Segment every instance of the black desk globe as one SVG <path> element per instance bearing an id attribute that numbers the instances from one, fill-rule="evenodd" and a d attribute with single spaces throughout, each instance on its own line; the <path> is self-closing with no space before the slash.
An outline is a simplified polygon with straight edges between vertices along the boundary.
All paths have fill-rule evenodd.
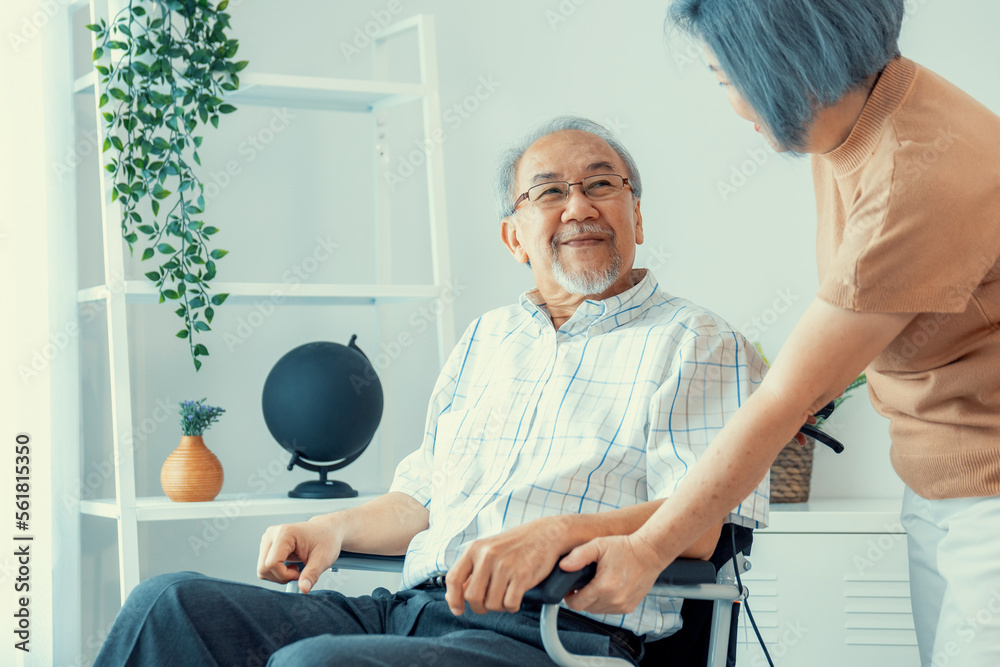
<path id="1" fill-rule="evenodd" d="M 359 493 L 346 483 L 327 479 L 327 473 L 345 467 L 359 457 L 370 443 L 379 424 L 383 409 L 383 394 L 381 384 L 371 364 L 355 343 L 357 336 L 353 334 L 347 346 L 330 342 L 314 342 L 297 347 L 281 357 L 269 373 L 264 384 L 262 399 L 263 416 L 271 434 L 283 448 L 292 453 L 288 471 L 296 465 L 320 474 L 320 479 L 300 483 L 287 495 L 298 498 L 337 498 L 356 497 Z"/>

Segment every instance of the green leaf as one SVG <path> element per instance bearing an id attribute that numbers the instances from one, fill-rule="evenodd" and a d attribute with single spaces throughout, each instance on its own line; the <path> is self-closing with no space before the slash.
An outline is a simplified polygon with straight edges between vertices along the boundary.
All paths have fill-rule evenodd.
<path id="1" fill-rule="evenodd" d="M 99 32 L 102 30 L 100 26 L 96 24 L 86 24 L 85 28 L 94 32 Z"/>
<path id="2" fill-rule="evenodd" d="M 157 246 L 157 250 L 163 254 L 172 254 L 176 252 L 174 248 L 170 245 L 166 243 L 161 243 Z"/>
<path id="3" fill-rule="evenodd" d="M 147 277 L 151 281 L 155 282 L 159 280 L 160 276 L 159 272 L 154 271 L 145 273 L 145 277 Z M 149 250 L 151 249 L 146 249 Z"/>
<path id="4" fill-rule="evenodd" d="M 155 230 L 152 225 L 145 224 L 137 227 L 140 232 L 147 234 L 154 234 Z"/>
<path id="5" fill-rule="evenodd" d="M 123 143 L 118 136 L 111 136 L 110 138 L 111 142 L 117 150 L 122 151 L 123 149 Z"/>
<path id="6" fill-rule="evenodd" d="M 103 48 L 99 47 L 97 47 L 93 52 L 92 61 L 96 61 L 101 58 L 104 52 Z"/>
<path id="7" fill-rule="evenodd" d="M 125 235 L 124 238 L 130 245 L 136 242 L 138 238 L 136 234 L 133 231 L 132 233 Z"/>
<path id="8" fill-rule="evenodd" d="M 249 61 L 245 60 L 244 61 L 240 61 L 236 63 L 235 64 L 235 71 L 239 72 L 240 71 L 241 71 L 248 66 L 249 62 Z"/>
<path id="9" fill-rule="evenodd" d="M 194 366 L 197 372 L 201 367 L 202 366 L 202 362 L 197 359 L 194 359 Z"/>
<path id="10" fill-rule="evenodd" d="M 202 344 L 196 344 L 194 348 L 194 354 L 197 356 L 209 356 L 207 348 Z M 201 324 L 200 322 L 195 324 Z"/>
<path id="11" fill-rule="evenodd" d="M 187 224 L 188 229 L 195 231 L 201 229 L 203 225 L 203 221 L 192 221 Z"/>
<path id="12" fill-rule="evenodd" d="M 211 323 L 213 319 L 214 315 L 214 309 L 210 306 L 205 309 L 205 316 L 208 322 Z"/>
<path id="13" fill-rule="evenodd" d="M 158 149 L 165 150 L 169 148 L 170 144 L 162 137 L 156 137 L 153 141 L 153 146 Z"/>
<path id="14" fill-rule="evenodd" d="M 103 143 L 102 152 L 106 152 L 112 145 L 110 140 L 111 139 L 106 137 Z"/>
<path id="15" fill-rule="evenodd" d="M 208 226 L 202 230 L 204 235 L 210 236 L 215 234 L 220 230 L 216 227 L 212 226 Z"/>
<path id="16" fill-rule="evenodd" d="M 154 253 L 154 249 L 150 247 L 145 249 L 141 258 L 141 262 L 147 260 L 153 257 Z M 156 280 L 160 277 L 157 273 L 155 278 L 151 278 L 151 280 Z M 151 274 L 146 273 L 147 277 Z"/>
<path id="17" fill-rule="evenodd" d="M 221 306 L 225 302 L 229 295 L 227 292 L 222 294 L 217 294 L 212 296 L 211 301 L 213 305 L 217 306 Z"/>
<path id="18" fill-rule="evenodd" d="M 217 109 L 222 113 L 226 114 L 231 113 L 237 110 L 236 106 L 229 104 L 223 104 Z"/>
<path id="19" fill-rule="evenodd" d="M 180 317 L 185 317 L 187 312 L 186 307 L 184 306 L 180 306 L 175 312 L 176 315 Z"/>
<path id="20" fill-rule="evenodd" d="M 151 206 L 154 216 L 158 215 L 159 210 L 160 206 L 159 202 L 155 200 L 151 200 Z"/>
<path id="21" fill-rule="evenodd" d="M 204 138 L 201 136 L 194 136 L 193 139 L 194 144 L 196 147 L 200 147 Z"/>
<path id="22" fill-rule="evenodd" d="M 212 125 L 216 128 L 218 128 L 219 116 L 217 115 L 213 115 L 210 119 Z"/>
<path id="23" fill-rule="evenodd" d="M 210 326 L 206 323 L 202 321 L 198 320 L 193 323 L 195 329 L 199 331 L 210 331 Z"/>
<path id="24" fill-rule="evenodd" d="M 184 280 L 189 283 L 197 283 L 200 279 L 195 275 L 191 273 L 185 273 Z"/>
<path id="25" fill-rule="evenodd" d="M 186 291 L 186 285 L 184 282 L 180 282 L 177 287 L 177 293 L 180 295 L 184 295 Z"/>
<path id="26" fill-rule="evenodd" d="M 158 191 L 154 191 L 154 196 L 158 199 L 163 199 L 171 195 L 171 191 L 162 188 Z"/>
<path id="27" fill-rule="evenodd" d="M 229 251 L 221 249 L 216 249 L 211 252 L 210 255 L 213 259 L 218 260 L 225 256 Z"/>
<path id="28" fill-rule="evenodd" d="M 176 291 L 172 290 L 163 290 L 162 295 L 169 299 L 175 300 L 180 298 L 180 294 Z"/>
<path id="29" fill-rule="evenodd" d="M 136 16 L 141 16 L 145 15 L 146 12 L 144 8 L 140 6 L 136 6 L 132 8 L 132 13 Z"/>
<path id="30" fill-rule="evenodd" d="M 200 297 L 196 297 L 189 302 L 189 307 L 193 309 L 201 308 L 205 305 L 203 299 Z"/>
<path id="31" fill-rule="evenodd" d="M 220 12 L 225 10 L 229 4 L 229 0 L 221 0 L 221 2 L 217 5 L 216 10 Z"/>
<path id="32" fill-rule="evenodd" d="M 99 107 L 103 107 L 109 100 L 108 95 L 103 93 L 101 94 L 99 101 Z"/>
<path id="33" fill-rule="evenodd" d="M 111 96 L 118 100 L 127 101 L 131 100 L 128 94 L 122 90 L 118 88 L 111 88 L 109 92 Z"/>
<path id="34" fill-rule="evenodd" d="M 176 333 L 176 337 L 183 339 L 187 338 L 188 337 L 188 333 L 187 329 L 182 329 L 184 330 L 181 330 Z"/>

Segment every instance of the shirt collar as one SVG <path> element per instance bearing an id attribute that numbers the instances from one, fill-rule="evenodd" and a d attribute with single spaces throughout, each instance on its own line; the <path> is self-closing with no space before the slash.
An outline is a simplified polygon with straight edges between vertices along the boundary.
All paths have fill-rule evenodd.
<path id="1" fill-rule="evenodd" d="M 588 299 L 582 302 L 571 317 L 557 331 L 572 337 L 580 334 L 595 335 L 607 332 L 636 318 L 646 311 L 655 302 L 651 298 L 658 288 L 658 282 L 649 269 L 632 269 L 631 274 L 634 286 L 617 295 L 601 300 Z M 539 325 L 551 329 L 552 325 L 550 314 L 538 290 L 534 289 L 523 293 L 520 298 L 520 305 Z"/>

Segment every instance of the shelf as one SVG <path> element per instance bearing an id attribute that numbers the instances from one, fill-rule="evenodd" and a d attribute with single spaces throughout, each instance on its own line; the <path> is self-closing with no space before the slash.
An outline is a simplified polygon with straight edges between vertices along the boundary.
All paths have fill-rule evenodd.
<path id="1" fill-rule="evenodd" d="M 254 516 L 290 516 L 298 514 L 316 515 L 353 507 L 372 500 L 380 494 L 365 492 L 355 498 L 339 499 L 306 499 L 290 498 L 283 494 L 220 494 L 214 501 L 202 502 L 176 503 L 165 496 L 139 497 L 135 499 L 136 520 L 143 521 L 185 520 L 224 517 L 230 518 Z M 82 500 L 79 505 L 82 514 L 117 519 L 119 515 L 114 499 Z"/>
<path id="2" fill-rule="evenodd" d="M 442 289 L 434 285 L 325 284 L 282 283 L 212 282 L 212 294 L 230 293 L 225 304 L 254 304 L 265 298 L 276 304 L 299 305 L 363 305 L 435 299 L 441 296 Z M 133 281 L 124 281 L 125 303 L 145 304 L 158 303 L 159 295 L 155 285 L 145 280 Z M 106 285 L 100 285 L 79 290 L 77 300 L 81 303 L 107 300 L 109 291 Z"/>
<path id="3" fill-rule="evenodd" d="M 370 112 L 421 99 L 425 94 L 425 87 L 421 84 L 299 76 L 262 73 L 245 73 L 240 78 L 240 88 L 225 95 L 226 101 L 240 105 L 296 108 L 354 112 Z M 94 93 L 97 89 L 98 79 L 97 72 L 93 71 L 74 80 L 74 93 Z"/>
<path id="4" fill-rule="evenodd" d="M 901 499 L 853 499 L 816 499 L 806 503 L 784 504 L 772 504 L 770 508 L 770 525 L 759 533 L 841 533 L 848 534 L 871 533 L 904 533 L 900 520 Z"/>
<path id="5" fill-rule="evenodd" d="M 904 533 L 899 521 L 900 500 L 886 499 L 830 499 L 798 504 L 777 504 L 771 506 L 770 516 L 771 526 L 758 532 L 767 533 L 844 533 L 848 534 L 871 533 Z M 366 492 L 353 499 L 290 499 L 284 494 L 222 494 L 211 502 L 177 503 L 164 496 L 135 498 L 137 521 L 185 520 L 221 517 L 254 516 L 272 516 L 302 514 L 321 514 L 355 506 L 377 497 L 375 493 Z M 113 499 L 81 500 L 81 513 L 89 515 L 118 519 L 118 510 Z"/>

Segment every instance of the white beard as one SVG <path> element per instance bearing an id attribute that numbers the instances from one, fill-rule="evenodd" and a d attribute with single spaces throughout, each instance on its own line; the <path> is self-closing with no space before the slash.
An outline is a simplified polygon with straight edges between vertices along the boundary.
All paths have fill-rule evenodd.
<path id="1" fill-rule="evenodd" d="M 616 238 L 611 230 L 597 225 L 585 224 L 560 234 L 553 238 L 552 244 L 552 261 L 553 275 L 559 285 L 569 293 L 579 295 L 597 295 L 601 294 L 611 287 L 619 277 L 622 265 L 622 259 L 616 248 Z M 562 265 L 559 258 L 559 244 L 563 238 L 583 233 L 600 233 L 608 235 L 612 253 L 611 265 L 603 269 L 583 270 L 573 274 L 569 273 Z"/>

